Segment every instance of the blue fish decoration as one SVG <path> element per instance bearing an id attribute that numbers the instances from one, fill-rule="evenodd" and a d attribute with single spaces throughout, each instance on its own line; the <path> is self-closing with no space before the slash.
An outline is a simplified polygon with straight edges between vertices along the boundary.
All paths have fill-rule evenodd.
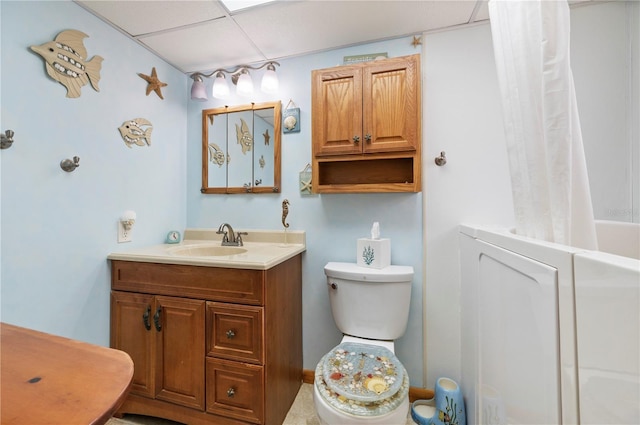
<path id="1" fill-rule="evenodd" d="M 66 30 L 58 34 L 55 40 L 38 46 L 30 46 L 30 48 L 44 59 L 48 75 L 66 87 L 67 93 L 66 97 L 75 98 L 81 96 L 81 88 L 90 82 L 95 91 L 100 91 L 98 86 L 103 58 L 96 55 L 90 60 L 86 61 L 87 53 L 82 40 L 88 36 L 79 30 Z"/>

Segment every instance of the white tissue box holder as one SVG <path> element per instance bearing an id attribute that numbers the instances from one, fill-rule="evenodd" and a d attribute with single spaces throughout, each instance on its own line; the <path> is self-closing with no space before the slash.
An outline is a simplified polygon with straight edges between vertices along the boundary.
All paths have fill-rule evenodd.
<path id="1" fill-rule="evenodd" d="M 390 266 L 390 239 L 379 239 L 361 238 L 357 240 L 357 266 L 381 269 Z"/>

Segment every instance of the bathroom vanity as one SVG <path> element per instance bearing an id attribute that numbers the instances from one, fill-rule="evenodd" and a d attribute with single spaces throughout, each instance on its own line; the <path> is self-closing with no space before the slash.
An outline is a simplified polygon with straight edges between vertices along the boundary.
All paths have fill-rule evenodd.
<path id="1" fill-rule="evenodd" d="M 155 416 L 190 424 L 282 424 L 302 382 L 301 256 L 304 249 L 304 232 L 288 232 L 288 242 L 284 243 L 283 232 L 264 232 L 248 230 L 243 247 L 234 252 L 215 250 L 220 244 L 212 230 L 186 230 L 184 242 L 176 246 L 164 245 L 110 255 L 112 276 L 111 315 L 111 346 L 129 353 L 136 365 L 131 393 L 117 412 Z"/>

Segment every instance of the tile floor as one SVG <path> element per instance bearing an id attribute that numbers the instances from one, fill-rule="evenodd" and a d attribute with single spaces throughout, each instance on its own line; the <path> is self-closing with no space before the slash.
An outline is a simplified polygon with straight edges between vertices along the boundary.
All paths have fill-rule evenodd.
<path id="1" fill-rule="evenodd" d="M 303 384 L 291 408 L 282 425 L 320 425 L 319 421 L 315 413 L 313 398 L 313 388 L 312 384 Z M 108 421 L 106 425 L 177 425 L 176 422 L 155 418 L 133 415 L 126 415 L 121 419 L 113 418 Z M 415 425 L 409 414 L 406 425 Z"/>

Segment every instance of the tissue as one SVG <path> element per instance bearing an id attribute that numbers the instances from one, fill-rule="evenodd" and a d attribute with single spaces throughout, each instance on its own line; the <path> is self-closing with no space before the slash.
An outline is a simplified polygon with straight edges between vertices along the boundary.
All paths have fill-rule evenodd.
<path id="1" fill-rule="evenodd" d="M 374 222 L 371 229 L 370 238 L 359 238 L 357 241 L 357 266 L 366 267 L 381 269 L 390 265 L 390 239 L 380 238 L 380 227 L 379 222 Z"/>
<path id="2" fill-rule="evenodd" d="M 371 229 L 371 239 L 378 240 L 376 239 L 380 239 L 380 231 L 379 222 L 374 222 Z"/>

